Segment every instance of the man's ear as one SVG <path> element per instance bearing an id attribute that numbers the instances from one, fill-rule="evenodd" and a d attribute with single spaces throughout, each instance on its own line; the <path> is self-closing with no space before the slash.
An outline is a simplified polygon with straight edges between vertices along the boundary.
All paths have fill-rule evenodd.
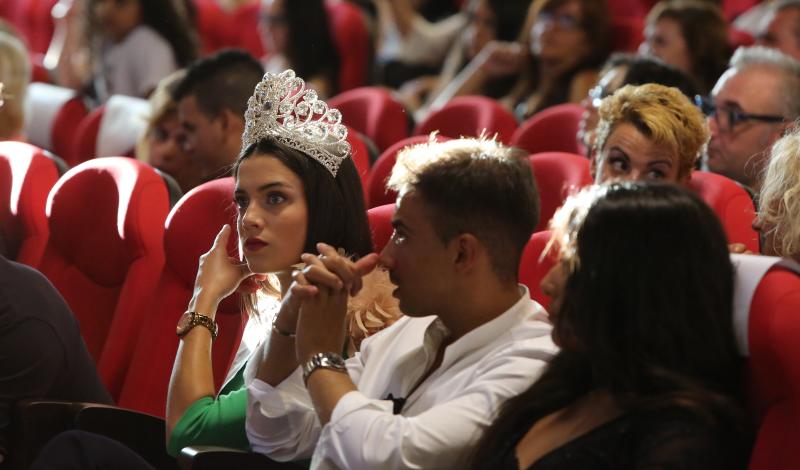
<path id="1" fill-rule="evenodd" d="M 221 128 L 226 135 L 233 136 L 237 139 L 240 139 L 244 129 L 244 122 L 243 118 L 227 108 L 223 108 L 217 117 L 220 122 Z"/>
<path id="2" fill-rule="evenodd" d="M 456 270 L 461 271 L 468 271 L 474 268 L 480 256 L 483 252 L 484 248 L 480 241 L 473 235 L 468 233 L 464 233 L 455 237 L 451 242 L 454 252 L 454 265 Z"/>

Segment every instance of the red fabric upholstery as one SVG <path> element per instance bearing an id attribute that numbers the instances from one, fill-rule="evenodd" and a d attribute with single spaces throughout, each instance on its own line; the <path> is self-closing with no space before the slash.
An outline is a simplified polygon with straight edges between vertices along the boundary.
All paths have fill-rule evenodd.
<path id="1" fill-rule="evenodd" d="M 209 54 L 215 51 L 231 45 L 230 40 L 230 32 L 233 27 L 230 16 L 219 6 L 215 0 L 194 0 L 194 4 L 197 10 L 196 22 L 201 44 L 201 49 L 204 54 Z"/>
<path id="2" fill-rule="evenodd" d="M 618 18 L 635 18 L 640 19 L 644 18 L 652 5 L 657 0 L 608 0 L 607 4 L 608 4 L 609 17 L 613 19 Z"/>
<path id="3" fill-rule="evenodd" d="M 522 123 L 514 133 L 511 139 L 511 145 L 525 150 L 529 153 L 552 152 L 566 152 L 574 154 L 584 153 L 579 149 L 576 137 L 579 125 L 584 109 L 578 105 L 569 103 L 558 105 L 544 109 Z"/>
<path id="4" fill-rule="evenodd" d="M 762 279 L 751 302 L 748 332 L 750 355 L 748 363 L 748 374 L 751 402 L 760 425 L 749 468 L 753 470 L 786 470 L 800 468 L 800 455 L 797 451 L 797 444 L 800 439 L 800 341 L 800 277 L 784 268 L 774 267 Z"/>
<path id="5" fill-rule="evenodd" d="M 58 170 L 53 160 L 44 155 L 43 150 L 29 144 L 18 142 L 0 142 L 0 239 L 7 257 L 34 266 L 38 265 L 45 248 L 49 234 L 49 229 L 45 211 L 48 194 L 59 177 Z"/>
<path id="6" fill-rule="evenodd" d="M 426 135 L 438 130 L 441 134 L 453 138 L 458 138 L 462 136 L 479 136 L 484 131 L 489 136 L 497 134 L 498 140 L 508 144 L 517 126 L 516 118 L 498 102 L 490 98 L 482 96 L 462 96 L 454 98 L 439 110 L 433 112 L 422 122 L 418 124 L 414 132 L 415 135 L 425 134 Z"/>
<path id="7" fill-rule="evenodd" d="M 405 109 L 401 103 L 394 98 L 388 90 L 378 87 L 361 87 L 339 94 L 328 101 L 329 105 L 340 110 L 345 124 L 352 127 L 370 138 L 376 145 L 379 151 L 383 152 L 393 144 L 407 137 L 409 118 Z"/>
<path id="8" fill-rule="evenodd" d="M 1 0 L 0 16 L 13 24 L 24 38 L 30 52 L 35 53 L 45 53 L 50 43 L 53 34 L 54 26 L 51 14 L 52 7 L 56 4 L 58 0 Z"/>
<path id="9" fill-rule="evenodd" d="M 531 155 L 529 159 L 535 177 L 540 198 L 540 219 L 536 231 L 545 230 L 554 213 L 563 203 L 567 196 L 581 188 L 592 183 L 589 160 L 579 155 L 560 152 L 549 152 Z"/>
<path id="10" fill-rule="evenodd" d="M 755 39 L 749 32 L 732 27 L 730 27 L 728 33 L 728 40 L 731 46 L 733 51 L 739 47 L 745 47 L 753 45 L 755 43 Z"/>
<path id="11" fill-rule="evenodd" d="M 50 279 L 66 300 L 76 317 L 89 351 L 98 363 L 98 371 L 112 396 L 118 397 L 140 327 L 140 322 L 163 265 L 163 228 L 168 209 L 168 194 L 163 180 L 150 166 L 122 156 L 90 160 L 70 170 L 57 182 L 48 197 L 46 211 L 49 221 L 50 237 L 38 269 Z"/>
<path id="12" fill-rule="evenodd" d="M 394 144 L 381 154 L 373 166 L 369 175 L 366 187 L 367 189 L 367 206 L 371 208 L 386 204 L 394 204 L 396 197 L 396 193 L 387 190 L 385 184 L 395 164 L 397 153 L 407 146 L 423 143 L 429 141 L 429 136 L 423 135 L 421 136 L 413 136 L 402 140 Z M 449 140 L 449 138 L 437 134 L 436 139 L 438 142 Z"/>
<path id="13" fill-rule="evenodd" d="M 352 155 L 353 161 L 358 171 L 364 191 L 365 197 L 366 198 L 367 179 L 370 172 L 370 166 L 369 149 L 367 145 L 356 130 L 348 127 L 348 134 L 347 139 L 351 146 Z"/>
<path id="14" fill-rule="evenodd" d="M 723 15 L 729 23 L 742 13 L 748 10 L 762 1 L 760 0 L 722 0 L 722 7 Z"/>
<path id="15" fill-rule="evenodd" d="M 525 285 L 529 288 L 531 298 L 547 309 L 550 301 L 549 297 L 542 293 L 540 286 L 541 281 L 554 265 L 557 261 L 557 252 L 550 253 L 546 256 L 542 257 L 542 255 L 551 235 L 550 231 L 534 232 L 524 250 L 520 261 L 519 274 L 519 282 Z"/>
<path id="16" fill-rule="evenodd" d="M 258 29 L 260 6 L 260 2 L 252 2 L 239 7 L 230 14 L 230 41 L 233 46 L 244 49 L 257 58 L 264 56 L 265 52 Z"/>
<path id="17" fill-rule="evenodd" d="M 372 42 L 368 26 L 362 12 L 356 5 L 344 0 L 327 0 L 326 5 L 332 32 L 340 58 L 339 91 L 344 91 L 363 86 L 367 83 L 367 75 L 369 70 Z"/>
<path id="18" fill-rule="evenodd" d="M 627 52 L 637 52 L 639 46 L 644 40 L 643 32 L 645 27 L 645 20 L 641 17 L 630 16 L 628 17 L 611 17 L 610 26 L 612 38 L 612 49 L 616 51 Z"/>
<path id="19" fill-rule="evenodd" d="M 80 123 L 77 128 L 74 136 L 73 145 L 69 158 L 64 157 L 68 164 L 74 166 L 93 158 L 96 156 L 96 144 L 99 131 L 105 108 L 105 106 L 100 106 L 88 114 Z"/>
<path id="20" fill-rule="evenodd" d="M 144 321 L 144 334 L 139 338 L 118 404 L 124 407 L 164 417 L 169 379 L 179 342 L 175 334 L 175 326 L 181 314 L 185 311 L 192 294 L 200 256 L 208 251 L 221 227 L 228 222 L 236 226 L 236 210 L 232 202 L 234 179 L 229 177 L 206 183 L 191 190 L 176 204 L 167 219 L 164 237 L 165 264 Z M 216 317 L 219 327 L 219 335 L 212 350 L 212 357 L 215 385 L 219 389 L 234 358 L 246 320 L 238 296 L 231 296 L 220 304 Z M 228 246 L 229 253 L 237 257 L 237 236 L 231 236 Z"/>
<path id="21" fill-rule="evenodd" d="M 64 160 L 68 165 L 73 166 L 80 162 L 75 154 L 75 143 L 78 129 L 83 121 L 88 115 L 89 111 L 80 97 L 75 97 L 66 102 L 55 115 L 51 131 L 52 151 Z M 99 129 L 99 119 L 97 125 Z"/>
<path id="22" fill-rule="evenodd" d="M 369 209 L 367 213 L 372 237 L 373 245 L 376 252 L 380 253 L 383 249 L 390 239 L 393 231 L 391 224 L 391 219 L 394 212 L 395 204 L 391 203 Z"/>
<path id="23" fill-rule="evenodd" d="M 728 237 L 730 243 L 741 243 L 754 253 L 759 253 L 758 233 L 751 227 L 755 216 L 755 209 L 752 200 L 746 191 L 734 181 L 718 174 L 701 171 L 693 171 L 689 186 L 696 191 L 715 212 L 720 219 Z"/>

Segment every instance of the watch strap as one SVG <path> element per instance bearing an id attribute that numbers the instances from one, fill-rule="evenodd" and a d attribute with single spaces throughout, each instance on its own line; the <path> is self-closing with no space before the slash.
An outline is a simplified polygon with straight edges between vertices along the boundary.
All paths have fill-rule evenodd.
<path id="1" fill-rule="evenodd" d="M 191 316 L 188 326 L 179 336 L 183 337 L 196 326 L 202 326 L 209 330 L 214 341 L 218 335 L 218 325 L 211 317 L 195 312 L 185 312 Z"/>
<path id="2" fill-rule="evenodd" d="M 347 373 L 347 370 L 344 359 L 338 354 L 331 352 L 327 352 L 323 353 L 318 353 L 312 356 L 303 366 L 303 377 L 304 383 L 307 383 L 309 376 L 315 371 L 322 368 L 344 373 Z"/>

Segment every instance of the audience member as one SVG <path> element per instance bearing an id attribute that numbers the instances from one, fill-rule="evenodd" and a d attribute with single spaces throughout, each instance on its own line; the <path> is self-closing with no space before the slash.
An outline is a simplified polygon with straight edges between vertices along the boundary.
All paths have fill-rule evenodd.
<path id="1" fill-rule="evenodd" d="M 719 7 L 710 2 L 697 0 L 664 0 L 655 5 L 648 15 L 645 31 L 646 40 L 639 49 L 643 53 L 655 56 L 690 75 L 696 82 L 704 94 L 709 92 L 726 67 L 731 52 L 728 40 L 728 26 Z"/>
<path id="2" fill-rule="evenodd" d="M 760 205 L 753 228 L 761 233 L 761 252 L 766 255 L 790 258 L 800 262 L 800 129 L 794 128 L 786 135 L 777 141 L 772 149 L 759 195 Z"/>
<path id="3" fill-rule="evenodd" d="M 338 83 L 340 64 L 339 56 L 331 30 L 328 14 L 323 0 L 262 0 L 259 27 L 265 49 L 268 51 L 265 63 L 265 71 L 277 74 L 286 69 L 293 69 L 300 76 L 306 77 L 306 84 L 318 92 L 323 99 L 338 93 L 339 89 Z"/>
<path id="4" fill-rule="evenodd" d="M 603 99 L 611 95 L 618 89 L 625 85 L 641 85 L 651 83 L 677 88 L 689 98 L 693 99 L 698 92 L 693 79 L 679 70 L 655 58 L 622 53 L 617 53 L 612 55 L 603 67 L 597 85 L 590 90 L 587 96 L 581 103 L 584 110 L 579 126 L 577 137 L 579 146 L 584 148 L 588 157 L 591 157 L 598 117 L 597 111 Z"/>
<path id="5" fill-rule="evenodd" d="M 25 117 L 25 98 L 31 75 L 31 68 L 27 50 L 24 44 L 10 33 L 0 31 L 0 81 L 3 85 L 2 96 L 3 103 L 0 107 L 0 140 L 22 139 Z"/>
<path id="6" fill-rule="evenodd" d="M 4 325 L 0 329 L 0 394 L 0 463 L 7 453 L 8 429 L 11 408 L 16 401 L 29 398 L 34 398 L 112 404 L 111 398 L 98 377 L 94 364 L 82 339 L 77 321 L 63 299 L 55 288 L 43 275 L 31 268 L 8 260 L 0 255 L 0 322 Z"/>
<path id="7" fill-rule="evenodd" d="M 590 187 L 568 200 L 550 224 L 554 232 L 551 244 L 559 248 L 560 260 L 542 281 L 542 290 L 552 298 L 549 309 L 554 341 L 562 348 L 543 374 L 527 391 L 505 404 L 477 450 L 472 467 L 481 469 L 648 468 L 745 469 L 751 444 L 741 396 L 742 361 L 737 351 L 733 333 L 733 268 L 728 254 L 725 235 L 715 214 L 691 191 L 675 185 L 627 183 Z"/>
<path id="8" fill-rule="evenodd" d="M 445 7 L 449 2 L 426 0 L 371 0 L 377 12 L 376 24 L 377 34 L 375 59 L 378 73 L 378 82 L 397 89 L 407 81 L 420 76 L 435 74 L 439 71 L 448 51 L 462 29 L 466 27 L 468 20 L 466 12 L 448 12 Z"/>
<path id="9" fill-rule="evenodd" d="M 519 119 L 523 120 L 545 107 L 567 102 L 579 103 L 597 80 L 598 69 L 606 59 L 610 51 L 609 13 L 605 0 L 534 0 L 531 5 L 524 29 L 523 45 L 528 48 L 530 59 L 513 89 L 502 101 L 509 107 L 514 110 Z"/>
<path id="10" fill-rule="evenodd" d="M 44 64 L 53 71 L 56 81 L 63 86 L 84 90 L 102 103 L 114 94 L 147 97 L 159 81 L 180 67 L 186 66 L 195 58 L 197 46 L 193 27 L 184 10 L 174 1 L 143 0 L 60 0 L 53 10 L 56 29 Z"/>
<path id="11" fill-rule="evenodd" d="M 702 113 L 678 89 L 655 84 L 646 84 L 638 86 L 626 85 L 604 100 L 600 106 L 595 146 L 591 162 L 594 179 L 597 183 L 615 180 L 663 180 L 687 185 L 691 173 L 708 139 L 709 135 Z"/>
<path id="12" fill-rule="evenodd" d="M 395 232 L 379 257 L 397 288 L 394 292 L 406 317 L 363 342 L 361 353 L 345 361 L 337 355 L 343 340 L 342 321 L 347 288 L 379 261 L 374 256 L 353 264 L 330 247 L 321 247 L 321 257 L 304 256 L 309 265 L 296 280 L 291 293 L 304 293 L 299 319 L 278 317 L 279 324 L 296 326 L 296 338 L 270 349 L 249 388 L 248 435 L 253 449 L 283 462 L 313 455 L 312 468 L 459 468 L 497 406 L 530 385 L 553 352 L 548 325 L 540 320 L 544 312 L 517 281 L 520 256 L 538 219 L 538 196 L 528 162 L 522 153 L 489 140 L 461 139 L 440 143 L 428 143 L 405 150 L 399 155 L 388 185 L 399 194 L 393 221 Z"/>
<path id="13" fill-rule="evenodd" d="M 780 0 L 772 5 L 757 34 L 757 40 L 756 44 L 776 49 L 800 61 L 800 0 Z"/>
<path id="14" fill-rule="evenodd" d="M 186 75 L 177 86 L 171 97 L 178 103 L 178 116 L 183 133 L 182 137 L 183 149 L 194 163 L 202 168 L 203 180 L 209 180 L 227 175 L 240 152 L 241 146 L 241 136 L 244 129 L 244 115 L 250 95 L 263 74 L 263 70 L 258 61 L 244 51 L 226 50 L 198 61 L 188 68 Z"/>
<path id="15" fill-rule="evenodd" d="M 531 0 L 473 0 L 467 3 L 468 24 L 448 53 L 441 73 L 437 76 L 425 76 L 407 83 L 401 91 L 405 103 L 413 109 L 418 109 L 415 120 L 422 121 L 429 110 L 439 109 L 456 95 L 484 95 L 497 99 L 506 95 L 513 85 L 524 57 L 523 49 L 517 42 Z"/>
<path id="16" fill-rule="evenodd" d="M 173 92 L 185 75 L 185 71 L 181 70 L 167 77 L 160 82 L 150 98 L 152 112 L 145 132 L 138 144 L 136 150 L 136 156 L 161 171 L 173 177 L 184 193 L 203 182 L 203 168 L 198 164 L 190 159 L 182 147 L 182 133 L 178 115 L 177 104 L 172 97 Z"/>
<path id="17" fill-rule="evenodd" d="M 710 170 L 733 179 L 759 193 L 760 187 L 759 178 L 765 166 L 768 152 L 772 145 L 783 133 L 793 120 L 800 116 L 800 62 L 778 51 L 761 47 L 739 48 L 732 57 L 728 70 L 722 75 L 712 91 L 711 98 L 701 100 L 702 109 L 709 117 L 708 122 L 711 135 L 706 163 Z"/>

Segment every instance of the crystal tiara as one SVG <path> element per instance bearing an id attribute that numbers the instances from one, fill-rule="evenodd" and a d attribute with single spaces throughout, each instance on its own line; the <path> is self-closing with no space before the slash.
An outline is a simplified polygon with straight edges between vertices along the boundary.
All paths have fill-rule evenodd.
<path id="1" fill-rule="evenodd" d="M 254 93 L 248 100 L 248 107 L 245 113 L 245 127 L 242 137 L 242 149 L 264 138 L 272 139 L 310 156 L 328 169 L 334 178 L 343 160 L 350 156 L 351 148 L 347 140 L 347 127 L 341 123 L 341 114 L 337 109 L 328 107 L 327 103 L 319 99 L 316 91 L 306 88 L 304 80 L 295 75 L 294 70 L 286 70 L 278 74 L 266 73 L 261 81 L 256 85 Z"/>

